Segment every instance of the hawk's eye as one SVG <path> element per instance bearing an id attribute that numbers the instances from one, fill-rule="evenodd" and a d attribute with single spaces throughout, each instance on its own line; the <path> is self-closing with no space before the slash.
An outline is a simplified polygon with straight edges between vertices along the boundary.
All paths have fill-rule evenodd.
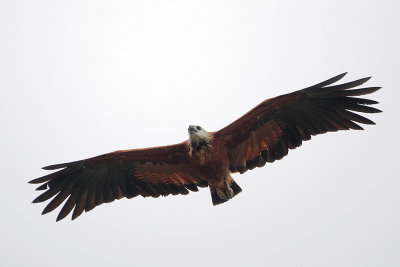
<path id="1" fill-rule="evenodd" d="M 197 126 L 197 130 L 201 130 L 201 127 L 199 126 Z"/>

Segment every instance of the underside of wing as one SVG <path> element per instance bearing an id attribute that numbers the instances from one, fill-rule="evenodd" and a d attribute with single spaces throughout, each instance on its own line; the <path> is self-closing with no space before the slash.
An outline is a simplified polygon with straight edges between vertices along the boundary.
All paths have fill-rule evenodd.
<path id="1" fill-rule="evenodd" d="M 29 181 L 34 184 L 42 184 L 36 190 L 47 190 L 32 201 L 36 203 L 51 200 L 44 209 L 42 215 L 50 212 L 59 206 L 66 200 L 58 216 L 56 221 L 63 219 L 73 210 L 72 220 L 76 218 L 84 211 L 89 211 L 100 204 L 111 202 L 122 197 L 131 198 L 140 195 L 144 197 L 155 197 L 181 194 L 185 195 L 192 191 L 198 191 L 198 187 L 208 186 L 206 182 L 189 166 L 186 150 L 188 146 L 185 142 L 177 145 L 155 148 L 134 150 L 118 151 L 85 160 L 43 167 L 48 170 L 62 169 L 48 175 Z"/>
<path id="2" fill-rule="evenodd" d="M 331 85 L 344 77 L 346 72 L 316 85 L 291 93 L 266 100 L 233 123 L 215 133 L 215 138 L 219 138 L 224 141 L 228 149 L 231 172 L 238 172 L 242 173 L 250 169 L 264 166 L 266 163 L 281 159 L 288 154 L 288 149 L 293 149 L 301 145 L 303 141 L 310 140 L 312 135 L 341 130 L 355 129 L 360 130 L 364 129 L 358 124 L 375 124 L 370 120 L 353 112 L 370 113 L 376 113 L 381 111 L 370 106 L 379 102 L 357 97 L 377 91 L 381 87 L 370 87 L 353 89 L 371 79 L 365 78 L 343 84 Z"/>

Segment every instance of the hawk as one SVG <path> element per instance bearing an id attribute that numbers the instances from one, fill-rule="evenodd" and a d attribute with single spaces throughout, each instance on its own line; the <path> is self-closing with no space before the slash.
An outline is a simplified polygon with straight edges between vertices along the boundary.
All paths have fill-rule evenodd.
<path id="1" fill-rule="evenodd" d="M 155 197 L 180 194 L 185 195 L 192 191 L 198 191 L 198 187 L 209 187 L 213 204 L 217 205 L 226 202 L 242 191 L 241 187 L 233 180 L 231 173 L 242 173 L 281 159 L 288 154 L 289 149 L 295 149 L 314 135 L 349 129 L 362 130 L 361 124 L 374 124 L 374 122 L 353 112 L 372 113 L 382 112 L 380 110 L 370 106 L 379 102 L 358 97 L 378 91 L 381 87 L 354 88 L 363 84 L 371 78 L 369 77 L 342 84 L 332 85 L 347 75 L 344 73 L 307 88 L 266 100 L 229 125 L 216 132 L 207 132 L 202 126 L 190 125 L 188 129 L 189 140 L 173 145 L 129 150 L 121 150 L 82 160 L 47 166 L 42 169 L 57 171 L 28 182 L 34 184 L 41 184 L 36 190 L 47 190 L 32 201 L 36 203 L 51 200 L 41 214 L 49 213 L 66 201 L 58 215 L 57 221 L 63 219 L 72 211 L 72 220 L 103 203 L 108 203 L 124 197 L 132 198 L 140 195 L 144 197 Z"/>

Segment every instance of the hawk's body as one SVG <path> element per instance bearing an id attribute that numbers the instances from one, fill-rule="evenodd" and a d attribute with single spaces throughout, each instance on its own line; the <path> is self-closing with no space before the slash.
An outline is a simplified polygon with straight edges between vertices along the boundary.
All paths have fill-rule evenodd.
<path id="1" fill-rule="evenodd" d="M 248 170 L 282 158 L 288 154 L 288 150 L 300 146 L 302 141 L 309 140 L 311 136 L 332 131 L 352 129 L 363 129 L 356 123 L 374 124 L 372 121 L 353 112 L 375 113 L 381 111 L 368 105 L 379 103 L 372 100 L 354 97 L 375 92 L 379 87 L 351 89 L 366 82 L 369 77 L 344 84 L 329 86 L 340 79 L 346 74 L 342 74 L 316 85 L 284 95 L 266 100 L 237 120 L 219 131 L 210 133 L 198 126 L 189 126 L 189 140 L 175 145 L 151 148 L 118 151 L 79 161 L 49 166 L 44 168 L 48 170 L 64 168 L 56 172 L 30 181 L 30 183 L 43 183 L 37 190 L 47 190 L 33 201 L 40 202 L 53 198 L 44 210 L 43 214 L 54 210 L 68 197 L 57 219 L 62 219 L 73 210 L 73 219 L 79 216 L 84 210 L 88 211 L 100 204 L 124 197 L 131 198 L 139 195 L 155 197 L 173 194 L 186 194 L 190 191 L 198 191 L 198 187 L 209 186 L 214 205 L 224 203 L 242 190 L 231 177 L 231 173 L 238 172 L 242 173 Z"/>

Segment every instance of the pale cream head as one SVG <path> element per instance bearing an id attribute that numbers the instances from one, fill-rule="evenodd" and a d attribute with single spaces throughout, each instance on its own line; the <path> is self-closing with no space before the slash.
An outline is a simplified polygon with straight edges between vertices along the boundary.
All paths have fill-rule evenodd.
<path id="1" fill-rule="evenodd" d="M 192 143 L 198 143 L 202 141 L 206 141 L 208 143 L 210 140 L 210 136 L 206 130 L 199 126 L 195 125 L 189 125 L 188 130 L 189 137 L 189 141 Z"/>

